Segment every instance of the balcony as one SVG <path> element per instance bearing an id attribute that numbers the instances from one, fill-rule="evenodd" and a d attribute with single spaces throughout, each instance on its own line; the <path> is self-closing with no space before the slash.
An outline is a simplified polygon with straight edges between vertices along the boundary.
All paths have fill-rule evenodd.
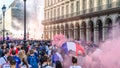
<path id="1" fill-rule="evenodd" d="M 42 24 L 45 25 L 59 23 L 71 21 L 76 20 L 87 18 L 89 18 L 97 16 L 109 14 L 113 13 L 120 12 L 120 2 L 114 2 L 110 4 L 107 4 L 96 7 L 88 9 L 85 9 L 81 11 L 77 12 L 76 12 L 62 16 L 61 16 L 54 18 L 42 21 Z"/>

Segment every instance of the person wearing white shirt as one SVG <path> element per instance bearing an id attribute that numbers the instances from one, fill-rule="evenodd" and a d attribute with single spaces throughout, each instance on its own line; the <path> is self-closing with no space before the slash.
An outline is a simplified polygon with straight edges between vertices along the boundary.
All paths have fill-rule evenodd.
<path id="1" fill-rule="evenodd" d="M 7 58 L 9 55 L 9 49 L 6 49 L 4 53 L 5 55 L 4 56 L 0 58 L 0 68 L 1 68 L 1 66 L 7 62 Z"/>
<path id="2" fill-rule="evenodd" d="M 13 60 L 12 56 L 8 56 L 7 58 L 7 62 L 2 65 L 2 68 L 10 68 L 10 61 Z"/>
<path id="3" fill-rule="evenodd" d="M 83 68 L 81 66 L 77 65 L 77 58 L 73 57 L 72 56 L 72 61 L 73 65 L 68 68 Z"/>

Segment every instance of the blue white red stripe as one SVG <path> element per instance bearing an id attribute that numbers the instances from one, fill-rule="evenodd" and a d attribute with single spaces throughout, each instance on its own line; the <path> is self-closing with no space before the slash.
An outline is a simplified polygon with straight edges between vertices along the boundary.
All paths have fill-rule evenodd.
<path id="1" fill-rule="evenodd" d="M 71 51 L 75 51 L 77 56 L 79 52 L 79 51 L 83 54 L 84 53 L 84 49 L 80 44 L 72 42 L 67 42 L 62 45 L 62 49 L 64 50 L 66 54 L 69 54 L 70 49 Z"/>

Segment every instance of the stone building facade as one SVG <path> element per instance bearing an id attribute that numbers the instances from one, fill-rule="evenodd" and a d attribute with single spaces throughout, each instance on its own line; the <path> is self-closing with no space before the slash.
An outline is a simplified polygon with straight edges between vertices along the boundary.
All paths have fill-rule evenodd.
<path id="1" fill-rule="evenodd" d="M 53 36 L 57 34 L 63 34 L 68 38 L 72 38 L 77 40 L 81 39 L 87 41 L 92 41 L 96 43 L 98 43 L 100 41 L 104 41 L 109 38 L 108 37 L 108 36 L 110 32 L 111 34 L 111 36 L 114 37 L 114 32 L 109 31 L 114 28 L 112 27 L 115 27 L 115 24 L 120 22 L 117 22 L 120 17 L 119 15 L 120 11 L 120 0 L 45 0 L 44 17 L 44 21 L 43 19 L 42 23 L 44 26 L 44 39 L 53 39 Z"/>

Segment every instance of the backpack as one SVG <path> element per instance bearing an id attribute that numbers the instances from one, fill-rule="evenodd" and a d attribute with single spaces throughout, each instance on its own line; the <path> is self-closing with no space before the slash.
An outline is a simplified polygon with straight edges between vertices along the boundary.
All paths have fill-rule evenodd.
<path id="1" fill-rule="evenodd" d="M 33 68 L 38 68 L 38 65 L 37 60 L 35 56 L 30 56 L 29 59 L 29 63 L 32 67 Z"/>

